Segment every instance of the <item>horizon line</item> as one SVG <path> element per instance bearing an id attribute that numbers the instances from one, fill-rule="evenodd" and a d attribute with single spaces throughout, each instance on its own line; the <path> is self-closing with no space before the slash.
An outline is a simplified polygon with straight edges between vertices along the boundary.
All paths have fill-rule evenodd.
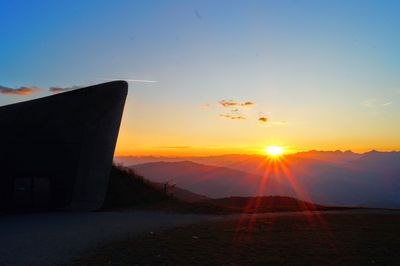
<path id="1" fill-rule="evenodd" d="M 221 154 L 199 155 L 166 155 L 148 154 L 144 155 L 134 154 L 118 155 L 114 155 L 114 157 L 148 157 L 169 158 L 176 158 L 199 157 L 210 157 L 239 155 L 242 156 L 264 156 L 263 154 L 259 153 L 221 153 Z M 372 149 L 368 151 L 364 152 L 355 152 L 350 149 L 346 150 L 339 150 L 341 149 L 333 150 L 319 150 L 314 149 L 310 150 L 306 150 L 294 152 L 289 152 L 284 154 L 283 156 L 288 155 L 293 155 L 302 153 L 313 152 L 327 152 L 325 153 L 331 152 L 350 153 L 354 154 L 361 155 L 367 154 L 372 152 L 385 153 L 400 153 L 400 150 L 384 150 Z"/>

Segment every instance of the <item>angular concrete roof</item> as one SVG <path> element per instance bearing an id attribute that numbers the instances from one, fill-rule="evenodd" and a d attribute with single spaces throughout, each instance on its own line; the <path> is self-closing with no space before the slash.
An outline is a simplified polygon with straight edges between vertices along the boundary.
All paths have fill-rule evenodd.
<path id="1" fill-rule="evenodd" d="M 116 81 L 79 89 L 25 102 L 0 107 L 0 167 L 1 171 L 0 180 L 0 207 L 6 208 L 20 204 L 17 199 L 20 195 L 16 183 L 31 182 L 32 190 L 30 194 L 41 194 L 49 186 L 49 209 L 60 208 L 91 210 L 100 208 L 103 202 L 107 188 L 109 175 L 126 97 L 128 85 L 125 81 Z M 33 206 L 37 203 L 34 195 L 31 198 Z M 32 181 L 25 181 L 31 177 Z M 43 186 L 43 182 L 50 185 Z M 37 186 L 35 188 L 35 177 Z M 33 191 L 44 190 L 41 192 Z"/>

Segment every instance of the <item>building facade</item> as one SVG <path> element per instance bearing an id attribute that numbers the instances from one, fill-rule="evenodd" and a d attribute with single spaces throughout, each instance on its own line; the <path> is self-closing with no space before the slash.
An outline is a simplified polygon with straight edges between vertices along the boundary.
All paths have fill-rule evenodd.
<path id="1" fill-rule="evenodd" d="M 25 102 L 0 107 L 0 211 L 9 211 L 54 210 L 59 209 L 82 210 L 95 210 L 101 207 L 105 197 L 109 180 L 109 176 L 115 147 L 128 89 L 127 83 L 123 81 L 116 81 L 79 89 Z"/>

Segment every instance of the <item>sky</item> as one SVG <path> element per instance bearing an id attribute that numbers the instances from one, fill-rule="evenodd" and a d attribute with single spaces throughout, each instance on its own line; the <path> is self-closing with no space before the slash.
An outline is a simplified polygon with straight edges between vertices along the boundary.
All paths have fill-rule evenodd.
<path id="1" fill-rule="evenodd" d="M 283 146 L 289 151 L 312 150 L 350 150 L 363 152 L 374 149 L 383 151 L 400 150 L 400 15 L 400 1 L 295 1 L 172 1 L 17 1 L 1 1 L 2 13 L 0 52 L 0 106 L 50 95 L 54 91 L 91 85 L 115 79 L 129 80 L 129 90 L 115 155 L 205 155 L 229 153 L 256 153 L 269 145 Z"/>

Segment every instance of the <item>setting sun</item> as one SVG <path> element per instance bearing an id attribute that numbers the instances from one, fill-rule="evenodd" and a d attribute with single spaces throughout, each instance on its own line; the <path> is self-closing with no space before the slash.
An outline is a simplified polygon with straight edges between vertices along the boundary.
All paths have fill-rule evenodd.
<path id="1" fill-rule="evenodd" d="M 276 146 L 269 146 L 265 148 L 264 151 L 267 155 L 274 157 L 282 155 L 284 153 L 284 149 L 282 147 Z"/>

